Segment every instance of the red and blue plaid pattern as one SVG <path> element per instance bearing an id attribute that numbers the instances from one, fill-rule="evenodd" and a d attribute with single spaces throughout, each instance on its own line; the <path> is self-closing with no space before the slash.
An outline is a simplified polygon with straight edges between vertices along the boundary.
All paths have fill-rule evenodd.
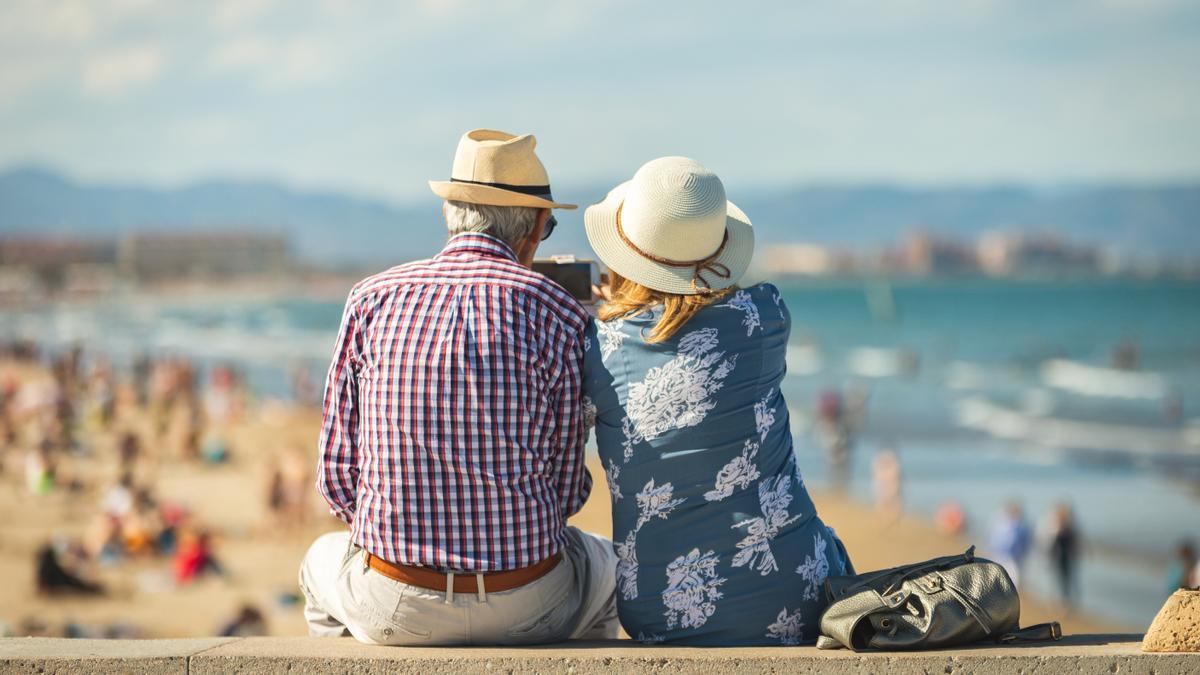
<path id="1" fill-rule="evenodd" d="M 519 264 L 510 247 L 492 236 L 472 233 L 455 236 L 437 257 L 392 268 L 356 284 L 348 299 L 326 384 L 317 486 L 336 516 L 351 525 L 351 539 L 379 558 L 398 563 L 472 572 L 508 570 L 529 566 L 560 551 L 566 518 L 579 510 L 591 490 L 591 478 L 583 462 L 584 430 L 580 407 L 581 369 L 586 311 L 557 284 Z"/>

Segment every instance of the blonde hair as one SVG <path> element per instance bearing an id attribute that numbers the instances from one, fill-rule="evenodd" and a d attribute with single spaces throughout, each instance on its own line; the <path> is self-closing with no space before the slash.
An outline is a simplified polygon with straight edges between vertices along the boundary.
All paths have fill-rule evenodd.
<path id="1" fill-rule="evenodd" d="M 691 295 L 670 293 L 652 289 L 627 279 L 610 269 L 608 273 L 611 297 L 598 310 L 599 320 L 606 321 L 643 313 L 658 305 L 664 306 L 662 316 L 651 330 L 642 337 L 647 343 L 659 343 L 668 340 L 701 310 L 730 292 L 733 288 L 713 292 Z"/>

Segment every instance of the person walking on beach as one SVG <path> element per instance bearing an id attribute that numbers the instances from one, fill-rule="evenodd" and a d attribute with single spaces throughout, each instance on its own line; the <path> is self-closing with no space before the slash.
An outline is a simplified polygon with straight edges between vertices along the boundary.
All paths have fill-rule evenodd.
<path id="1" fill-rule="evenodd" d="M 1055 506 L 1050 515 L 1048 534 L 1048 551 L 1051 564 L 1058 582 L 1061 602 L 1069 608 L 1074 604 L 1077 581 L 1076 570 L 1078 566 L 1080 543 L 1080 535 L 1070 506 L 1064 501 Z"/>
<path id="2" fill-rule="evenodd" d="M 1028 553 L 1032 538 L 1032 532 L 1019 503 L 1011 500 L 1006 505 L 992 528 L 989 539 L 989 549 L 996 561 L 1004 567 L 1014 582 L 1019 587 L 1024 561 Z"/>
<path id="3" fill-rule="evenodd" d="M 872 461 L 872 482 L 876 509 L 886 525 L 891 526 L 896 524 L 903 515 L 903 472 L 898 453 L 893 446 L 888 445 L 878 451 Z"/>
<path id="4" fill-rule="evenodd" d="M 1197 554 L 1196 546 L 1192 540 L 1186 539 L 1180 541 L 1175 554 L 1168 569 L 1166 589 L 1168 595 L 1178 589 L 1200 587 L 1200 558 Z"/>
<path id="5" fill-rule="evenodd" d="M 827 576 L 853 572 L 843 545 L 817 515 L 796 463 L 786 403 L 781 390 L 791 318 L 777 288 L 770 284 L 736 287 L 753 254 L 754 234 L 748 217 L 727 199 L 720 179 L 696 161 L 678 156 L 651 160 L 584 214 L 587 234 L 595 253 L 610 268 L 608 295 L 585 345 L 585 412 L 595 426 L 597 445 L 610 485 L 617 554 L 618 610 L 624 630 L 641 641 L 724 646 L 797 644 L 814 640 L 825 601 L 823 584 Z"/>
<path id="6" fill-rule="evenodd" d="M 481 129 L 466 133 L 458 145 L 450 180 L 430 183 L 441 198 L 450 241 L 435 258 L 398 266 L 359 282 L 349 294 L 326 384 L 317 484 L 331 511 L 351 529 L 318 537 L 303 560 L 299 574 L 309 632 L 315 636 L 351 635 L 364 643 L 397 645 L 526 644 L 577 638 L 616 638 L 615 559 L 611 541 L 565 525 L 587 499 L 593 483 L 584 463 L 584 430 L 580 398 L 586 312 L 564 289 L 529 268 L 539 244 L 555 227 L 551 209 L 575 207 L 553 201 L 546 171 L 534 152 L 535 137 Z"/>

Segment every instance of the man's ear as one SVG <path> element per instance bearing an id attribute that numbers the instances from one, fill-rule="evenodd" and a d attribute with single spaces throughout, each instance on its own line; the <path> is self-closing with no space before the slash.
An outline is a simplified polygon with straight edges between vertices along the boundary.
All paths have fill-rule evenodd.
<path id="1" fill-rule="evenodd" d="M 535 245 L 540 244 L 545 227 L 551 215 L 551 210 L 547 208 L 538 209 L 535 226 L 528 236 L 528 240 Z"/>
<path id="2" fill-rule="evenodd" d="M 526 266 L 531 266 L 537 249 L 540 244 L 545 225 L 549 218 L 551 213 L 549 209 L 539 209 L 535 222 L 535 226 L 532 231 L 528 234 L 520 246 L 520 250 L 516 251 L 519 261 Z"/>

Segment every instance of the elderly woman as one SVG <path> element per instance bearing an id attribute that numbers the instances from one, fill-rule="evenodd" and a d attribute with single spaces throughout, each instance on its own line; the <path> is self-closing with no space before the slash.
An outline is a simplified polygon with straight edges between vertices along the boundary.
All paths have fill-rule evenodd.
<path id="1" fill-rule="evenodd" d="M 694 160 L 671 156 L 651 161 L 584 214 L 588 237 L 599 258 L 610 268 L 609 296 L 585 343 L 585 418 L 594 422 L 599 450 L 611 491 L 617 555 L 617 599 L 621 623 L 629 634 L 642 641 L 708 645 L 791 645 L 814 640 L 824 601 L 825 576 L 851 571 L 842 543 L 818 517 L 796 466 L 785 400 L 780 390 L 791 319 L 777 289 L 768 283 L 741 289 L 735 285 L 751 262 L 754 234 L 746 215 L 726 199 L 722 181 Z"/>

